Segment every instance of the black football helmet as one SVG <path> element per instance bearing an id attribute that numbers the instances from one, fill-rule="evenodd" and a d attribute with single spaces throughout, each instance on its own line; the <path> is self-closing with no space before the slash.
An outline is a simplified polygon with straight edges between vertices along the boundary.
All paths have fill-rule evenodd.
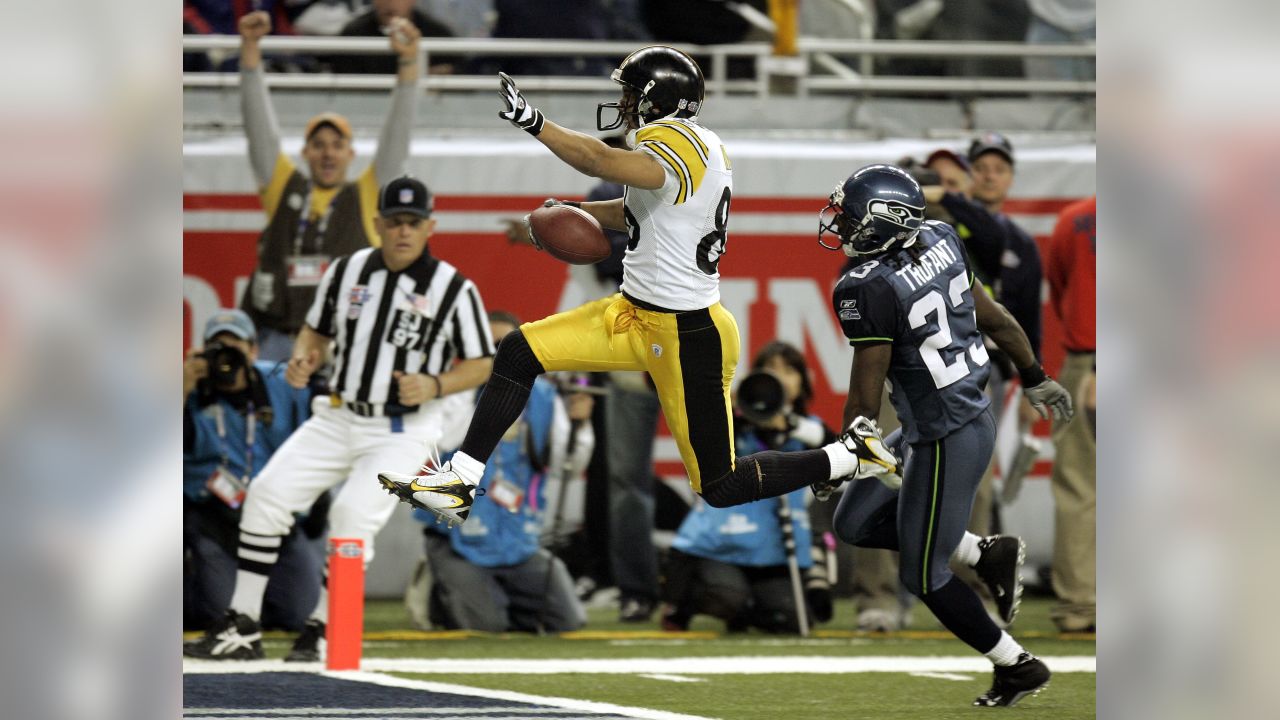
<path id="1" fill-rule="evenodd" d="M 635 118 L 634 126 L 639 127 L 649 122 L 668 117 L 695 117 L 703 103 L 705 84 L 704 77 L 697 63 L 686 53 L 667 46 L 649 46 L 633 52 L 611 73 L 611 78 L 626 90 L 623 101 L 599 104 L 597 112 L 597 128 L 602 131 L 613 130 L 624 126 L 628 117 Z M 607 126 L 603 119 L 606 109 L 616 110 L 618 116 Z"/>
<path id="2" fill-rule="evenodd" d="M 876 164 L 861 168 L 850 176 L 830 195 L 828 204 L 820 214 L 818 243 L 829 250 L 841 249 L 850 257 L 883 253 L 889 250 L 908 247 L 914 243 L 923 222 L 926 204 L 920 185 L 906 172 L 894 165 Z M 828 245 L 823 237 L 828 231 L 839 238 L 839 246 Z"/>

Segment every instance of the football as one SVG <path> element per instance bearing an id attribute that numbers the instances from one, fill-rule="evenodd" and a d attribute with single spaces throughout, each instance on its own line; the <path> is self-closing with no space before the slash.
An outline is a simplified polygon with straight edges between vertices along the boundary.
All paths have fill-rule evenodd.
<path id="1" fill-rule="evenodd" d="M 578 265 L 594 264 L 608 257 L 611 249 L 598 221 L 583 209 L 565 205 L 555 205 L 548 207 L 542 207 L 532 212 L 529 219 L 530 229 L 538 245 L 552 256 L 567 263 Z"/>

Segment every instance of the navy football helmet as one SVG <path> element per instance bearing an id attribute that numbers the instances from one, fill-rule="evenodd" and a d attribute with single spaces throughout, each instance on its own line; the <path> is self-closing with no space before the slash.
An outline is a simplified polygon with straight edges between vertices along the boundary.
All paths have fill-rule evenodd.
<path id="1" fill-rule="evenodd" d="M 849 257 L 878 254 L 894 249 L 909 247 L 914 243 L 924 220 L 926 203 L 920 185 L 906 172 L 894 165 L 876 164 L 861 168 L 850 176 L 830 195 L 828 204 L 820 214 L 818 242 L 825 248 L 833 250 L 842 249 Z M 839 246 L 828 245 L 823 237 L 828 231 L 839 238 Z"/>
<path id="2" fill-rule="evenodd" d="M 649 122 L 668 117 L 692 117 L 697 115 L 704 98 L 705 82 L 701 69 L 689 55 L 674 48 L 663 46 L 649 46 L 633 52 L 611 73 L 611 79 L 624 87 L 624 99 L 619 102 L 598 104 L 597 126 L 602 132 L 623 127 L 629 117 L 633 119 L 633 125 L 637 128 Z M 618 116 L 607 126 L 603 120 L 605 109 L 615 110 Z"/>

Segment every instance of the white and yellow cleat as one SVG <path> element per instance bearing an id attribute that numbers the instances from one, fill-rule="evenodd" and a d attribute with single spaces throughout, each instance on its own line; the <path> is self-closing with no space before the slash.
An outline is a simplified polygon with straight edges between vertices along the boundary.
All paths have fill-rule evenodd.
<path id="1" fill-rule="evenodd" d="M 885 445 L 876 421 L 859 415 L 841 436 L 840 441 L 850 453 L 858 458 L 858 469 L 852 479 L 875 477 L 892 489 L 900 488 L 902 481 L 901 465 L 893 452 Z"/>
<path id="2" fill-rule="evenodd" d="M 476 492 L 476 487 L 468 483 L 456 472 L 452 470 L 448 462 L 438 467 L 423 467 L 423 474 L 413 475 L 387 472 L 378 474 L 379 481 L 387 491 L 412 506 L 432 513 L 452 527 L 456 523 L 463 523 L 469 514 Z"/>

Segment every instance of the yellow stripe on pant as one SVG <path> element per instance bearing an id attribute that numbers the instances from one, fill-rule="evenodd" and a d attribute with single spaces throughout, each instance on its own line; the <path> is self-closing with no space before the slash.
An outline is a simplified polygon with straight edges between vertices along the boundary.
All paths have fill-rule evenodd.
<path id="1" fill-rule="evenodd" d="M 648 371 L 656 388 L 668 426 L 674 436 L 694 490 L 701 493 L 701 477 L 718 478 L 734 468 L 732 413 L 730 390 L 739 355 L 740 341 L 734 317 L 718 303 L 706 309 L 676 313 L 654 312 L 636 306 L 619 293 L 521 326 L 522 332 L 545 371 Z"/>

